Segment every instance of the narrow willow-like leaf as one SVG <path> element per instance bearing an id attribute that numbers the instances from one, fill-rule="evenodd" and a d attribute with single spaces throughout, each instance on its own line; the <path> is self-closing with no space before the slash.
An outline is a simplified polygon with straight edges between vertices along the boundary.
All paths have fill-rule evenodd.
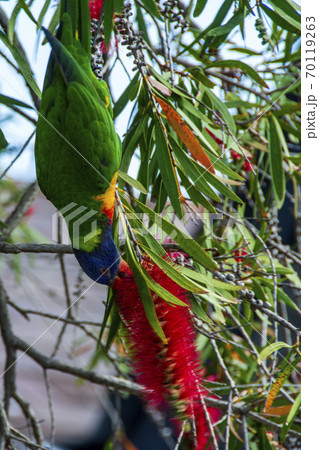
<path id="1" fill-rule="evenodd" d="M 10 44 L 10 43 L 6 35 L 0 30 L 0 39 L 5 45 L 11 53 L 18 65 L 25 80 L 38 97 L 41 98 L 41 92 L 36 82 L 33 77 L 33 74 L 28 64 L 18 49 L 15 44 Z"/>
<path id="2" fill-rule="evenodd" d="M 280 2 L 279 2 L 272 0 L 268 0 L 268 2 L 281 17 L 287 22 L 293 25 L 296 29 L 300 31 L 301 29 L 301 20 L 300 16 L 292 6 L 285 0 L 280 0 Z"/>
<path id="3" fill-rule="evenodd" d="M 12 105 L 19 106 L 24 108 L 33 109 L 33 107 L 19 100 L 0 94 L 0 103 L 8 106 Z"/>
<path id="4" fill-rule="evenodd" d="M 291 408 L 286 420 L 282 428 L 280 438 L 281 443 L 284 443 L 288 432 L 292 425 L 297 414 L 299 413 L 301 405 L 301 393 L 299 393 L 294 403 Z"/>
<path id="5" fill-rule="evenodd" d="M 137 260 L 130 241 L 126 230 L 126 251 L 127 261 L 133 273 L 134 278 L 137 287 L 140 294 L 144 309 L 148 320 L 154 331 L 163 342 L 166 342 L 166 338 L 158 320 L 156 313 L 155 307 L 152 296 L 149 289 L 147 280 L 141 265 Z M 119 213 L 123 225 L 125 228 L 125 222 L 123 217 L 123 213 L 120 210 Z"/>
<path id="6" fill-rule="evenodd" d="M 198 17 L 201 14 L 205 7 L 207 3 L 207 0 L 197 0 L 195 8 L 193 14 L 194 17 Z"/>
<path id="7" fill-rule="evenodd" d="M 8 143 L 6 139 L 2 130 L 0 128 L 0 151 L 6 147 L 7 147 Z"/>
<path id="8" fill-rule="evenodd" d="M 260 365 L 261 361 L 262 361 L 273 353 L 277 351 L 282 348 L 290 348 L 293 346 L 281 341 L 280 341 L 270 344 L 261 351 L 258 357 L 258 362 Z"/>
<path id="9" fill-rule="evenodd" d="M 104 0 L 104 37 L 106 49 L 108 47 L 113 29 L 113 20 L 115 4 L 114 5 L 114 0 Z"/>
<path id="10" fill-rule="evenodd" d="M 158 7 L 155 1 L 153 0 L 141 0 L 141 1 L 149 12 L 150 12 L 152 16 L 154 16 L 159 19 L 162 20 L 162 17 L 159 12 Z"/>
<path id="11" fill-rule="evenodd" d="M 18 15 L 20 12 L 22 8 L 21 4 L 18 2 L 15 6 L 11 14 L 11 16 L 8 22 L 7 31 L 8 41 L 9 39 L 10 44 L 13 44 L 14 33 L 15 31 L 15 26 Z"/>
<path id="12" fill-rule="evenodd" d="M 25 2 L 25 0 L 18 0 L 21 7 L 25 12 L 34 24 L 38 26 L 38 24 L 36 20 L 33 16 L 28 6 Z"/>
<path id="13" fill-rule="evenodd" d="M 48 9 L 51 2 L 51 0 L 46 0 L 43 7 L 42 8 L 38 18 L 37 25 L 37 30 L 39 30 L 43 22 L 44 17 Z"/>
<path id="14" fill-rule="evenodd" d="M 198 186 L 201 191 L 210 198 L 218 202 L 221 200 L 217 193 L 209 186 L 206 180 L 205 176 L 203 176 L 203 172 L 200 172 L 199 168 L 196 164 L 179 146 L 175 140 L 173 140 L 173 145 L 174 153 L 181 166 L 185 171 L 188 176 L 193 180 L 194 184 Z"/>
<path id="15" fill-rule="evenodd" d="M 169 235 L 180 245 L 182 250 L 195 260 L 199 262 L 203 266 L 210 270 L 213 270 L 217 268 L 217 264 L 198 243 L 172 223 L 157 214 L 151 209 L 137 200 L 136 202 L 142 211 L 146 213 L 154 223 L 156 223 L 163 231 Z"/>
<path id="16" fill-rule="evenodd" d="M 264 12 L 271 20 L 282 28 L 293 33 L 297 33 L 298 34 L 300 33 L 300 29 L 296 28 L 292 23 L 290 23 L 270 8 L 267 6 L 261 3 L 260 6 L 261 8 Z"/>
<path id="17" fill-rule="evenodd" d="M 266 88 L 268 88 L 267 84 L 253 68 L 247 64 L 239 60 L 218 60 L 220 61 L 215 61 L 208 66 L 211 67 L 224 67 L 237 68 L 239 69 L 257 83 L 262 86 Z"/>
<path id="18" fill-rule="evenodd" d="M 229 291 L 233 291 L 233 290 L 237 291 L 242 289 L 242 286 L 234 285 L 230 284 L 214 278 L 202 273 L 197 272 L 185 267 L 181 267 L 180 269 L 181 273 L 185 274 L 185 276 L 187 276 L 199 282 L 215 288 L 218 288 L 223 289 Z"/>
<path id="19" fill-rule="evenodd" d="M 293 301 L 281 288 L 277 287 L 277 293 L 278 299 L 282 301 L 288 306 L 297 311 L 299 311 L 299 309 L 295 303 Z M 273 281 L 264 277 L 263 278 L 259 277 L 256 277 L 257 281 L 273 290 L 274 286 Z"/>
<path id="20" fill-rule="evenodd" d="M 272 115 L 269 119 L 269 132 L 268 130 L 269 138 L 269 152 L 270 160 L 271 180 L 274 191 L 277 201 L 277 206 L 281 207 L 283 204 L 285 196 L 285 179 L 283 166 L 282 147 L 280 140 L 280 135 L 278 129 L 280 126 L 277 119 Z"/>
<path id="21" fill-rule="evenodd" d="M 198 188 L 198 187 L 191 183 L 188 178 L 180 167 L 177 167 L 178 172 L 181 180 L 182 185 L 185 187 L 187 193 L 197 207 L 200 203 L 208 212 L 215 213 L 216 213 L 216 211 L 212 204 L 210 202 L 202 193 Z"/>
<path id="22" fill-rule="evenodd" d="M 181 194 L 177 177 L 176 171 L 174 167 L 168 144 L 160 123 L 156 115 L 155 117 L 155 127 L 156 147 L 156 151 L 158 164 L 163 182 L 167 193 L 177 215 L 181 218 L 183 214 L 181 206 Z"/>
<path id="23" fill-rule="evenodd" d="M 131 102 L 134 98 L 131 97 L 132 93 L 133 92 L 135 87 L 138 82 L 139 78 L 139 73 L 136 73 L 136 74 L 129 84 L 120 97 L 116 102 L 114 105 L 113 110 L 113 119 L 115 119 L 123 110 L 126 106 L 131 99 Z M 136 94 L 137 96 L 137 92 L 136 90 Z"/>
<path id="24" fill-rule="evenodd" d="M 179 285 L 184 288 L 184 289 L 193 293 L 205 293 L 203 287 L 194 282 L 185 276 L 181 275 L 180 266 L 177 265 L 167 260 L 160 257 L 154 252 L 150 249 L 144 246 L 142 246 L 143 249 L 150 257 L 164 272 L 168 276 Z"/>
<path id="25" fill-rule="evenodd" d="M 119 171 L 118 174 L 119 177 L 127 183 L 141 192 L 147 195 L 148 192 L 140 182 L 134 179 L 127 174 L 121 171 Z"/>
<path id="26" fill-rule="evenodd" d="M 147 284 L 150 290 L 152 291 L 156 294 L 163 300 L 168 303 L 174 305 L 186 307 L 188 306 L 187 304 L 176 297 L 164 288 L 161 285 L 154 281 L 147 271 L 143 268 L 142 268 Z"/>
<path id="27" fill-rule="evenodd" d="M 203 87 L 203 90 L 205 90 L 205 92 L 209 97 L 215 109 L 220 112 L 225 122 L 233 134 L 236 134 L 236 125 L 230 113 L 222 100 L 219 99 L 211 90 L 206 88 L 207 87 Z"/>

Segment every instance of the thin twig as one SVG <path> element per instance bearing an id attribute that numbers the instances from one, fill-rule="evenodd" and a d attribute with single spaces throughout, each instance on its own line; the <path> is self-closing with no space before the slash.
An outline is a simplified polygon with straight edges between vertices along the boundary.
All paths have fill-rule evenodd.
<path id="1" fill-rule="evenodd" d="M 55 419 L 53 410 L 53 406 L 51 388 L 49 379 L 48 374 L 46 369 L 43 370 L 45 383 L 47 392 L 48 404 L 50 416 L 51 431 L 50 432 L 50 448 L 54 449 L 55 431 Z"/>

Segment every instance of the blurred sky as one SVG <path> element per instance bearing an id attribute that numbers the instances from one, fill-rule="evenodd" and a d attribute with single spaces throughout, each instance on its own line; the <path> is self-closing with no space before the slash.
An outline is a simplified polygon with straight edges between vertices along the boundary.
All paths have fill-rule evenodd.
<path id="1" fill-rule="evenodd" d="M 26 52 L 38 85 L 41 90 L 50 50 L 48 43 L 42 47 L 43 32 L 41 33 L 40 46 L 35 26 L 22 10 L 18 17 L 16 27 L 17 33 Z M 0 158 L 0 174 L 7 167 L 33 131 L 34 127 L 31 123 L 15 114 L 9 109 L 0 105 L 0 127 L 4 133 L 12 151 L 5 152 Z M 29 92 L 21 76 L 17 75 L 15 70 L 0 57 L 1 64 L 0 77 L 0 93 L 13 97 L 32 105 Z M 16 180 L 23 181 L 33 181 L 35 177 L 35 168 L 33 152 L 34 142 L 34 137 L 28 147 L 10 170 L 7 175 Z M 246 47 L 258 51 L 264 50 L 258 37 L 254 25 L 255 18 L 249 16 L 245 21 L 245 42 L 239 32 L 229 35 L 238 47 Z M 115 100 L 117 100 L 127 85 L 128 79 L 121 64 L 117 63 L 110 81 Z M 212 21 L 224 0 L 208 0 L 206 7 L 196 21 L 202 28 L 207 27 Z M 132 105 L 128 105 L 115 122 L 116 129 L 121 138 L 126 131 Z M 127 50 L 119 47 L 127 70 L 133 76 L 133 57 L 125 57 Z M 17 1 L 13 0 L 6 1 L 0 0 L 0 5 L 9 17 Z M 31 8 L 34 17 L 38 18 L 44 3 L 43 0 L 35 0 Z M 56 2 L 52 2 L 44 21 L 43 25 L 47 27 L 53 14 Z M 223 56 L 233 59 L 245 59 L 245 55 L 232 52 L 224 52 Z M 12 56 L 0 41 L 0 50 L 13 60 Z M 135 176 L 137 164 L 133 162 L 130 169 L 131 176 Z M 30 115 L 37 119 L 37 111 L 25 110 Z M 250 58 L 249 62 L 258 65 L 259 60 Z M 149 33 L 152 37 L 152 27 L 150 23 Z M 296 3 L 300 5 L 300 0 Z"/>

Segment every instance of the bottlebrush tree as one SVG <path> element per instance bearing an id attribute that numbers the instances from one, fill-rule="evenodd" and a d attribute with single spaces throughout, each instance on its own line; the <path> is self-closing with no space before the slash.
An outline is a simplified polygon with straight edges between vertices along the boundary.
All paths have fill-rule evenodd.
<path id="1" fill-rule="evenodd" d="M 59 313 L 44 312 L 40 301 L 35 311 L 15 299 L 4 279 L 0 284 L 1 370 L 3 400 L 0 404 L 0 448 L 12 448 L 16 440 L 24 442 L 26 448 L 43 447 L 44 440 L 40 422 L 32 411 L 33 399 L 21 395 L 15 363 L 21 354 L 43 367 L 52 427 L 45 439 L 59 441 L 59 427 L 55 429 L 50 384 L 47 373 L 52 370 L 105 386 L 123 396 L 130 392 L 142 398 L 149 416 L 163 418 L 155 421 L 162 433 L 170 427 L 167 448 L 228 449 L 299 448 L 300 432 L 300 162 L 300 9 L 293 1 L 211 0 L 182 1 L 174 0 L 90 1 L 92 71 L 108 83 L 113 109 L 113 120 L 122 140 L 122 157 L 118 178 L 112 236 L 126 263 L 111 288 L 100 287 L 106 310 L 96 325 L 78 316 L 76 304 L 85 291 L 87 311 L 96 300 L 83 285 L 83 274 L 76 283 L 76 294 L 72 300 L 70 275 L 64 254 L 73 252 L 71 247 L 62 243 L 49 243 L 27 223 L 40 210 L 31 206 L 39 191 L 35 180 L 27 188 L 11 179 L 9 169 L 20 163 L 23 152 L 33 152 L 35 130 L 41 98 L 42 78 L 47 62 L 27 55 L 49 46 L 40 27 L 44 26 L 54 35 L 60 22 L 59 2 L 41 1 L 0 6 L 0 58 L 6 74 L 1 82 L 0 106 L 5 115 L 0 129 L 1 199 L 0 243 L 1 261 L 7 270 L 17 273 L 22 287 L 27 266 L 20 252 L 39 254 L 55 253 L 53 278 L 61 270 L 66 302 Z M 41 315 L 49 318 L 48 330 L 56 332 L 51 357 L 33 347 L 35 343 L 11 325 L 16 313 L 31 321 Z M 105 441 L 105 448 L 129 448 L 136 443 L 119 422 Z M 87 368 L 66 360 L 61 348 L 63 341 L 70 349 L 86 342 Z M 19 407 L 29 428 L 17 428 L 11 408 L 14 401 Z M 66 338 L 68 328 L 75 328 L 78 333 L 72 342 Z M 104 366 L 115 371 L 116 376 L 103 377 Z M 37 342 L 47 332 L 38 331 Z M 21 18 L 30 30 L 18 25 Z M 153 442 L 145 442 L 145 449 L 151 447 Z M 20 136 L 26 142 L 19 147 Z"/>

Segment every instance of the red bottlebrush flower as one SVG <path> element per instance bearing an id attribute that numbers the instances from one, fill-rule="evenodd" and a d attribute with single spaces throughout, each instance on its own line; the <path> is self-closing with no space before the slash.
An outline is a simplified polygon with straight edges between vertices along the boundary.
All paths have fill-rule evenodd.
<path id="1" fill-rule="evenodd" d="M 89 4 L 90 12 L 91 19 L 95 19 L 98 20 L 100 16 L 103 3 L 103 0 L 89 0 Z"/>
<path id="2" fill-rule="evenodd" d="M 235 150 L 231 150 L 230 152 L 232 159 L 236 161 L 236 160 L 240 160 L 241 159 L 241 155 L 236 151 Z"/>
<path id="3" fill-rule="evenodd" d="M 220 139 L 212 132 L 207 128 L 205 128 L 205 129 L 209 135 L 213 138 L 220 147 L 223 145 L 223 141 Z"/>
<path id="4" fill-rule="evenodd" d="M 131 271 L 127 266 L 121 266 L 122 276 L 114 282 L 113 288 L 117 291 L 116 301 L 123 321 L 128 331 L 132 349 L 134 369 L 139 383 L 145 387 L 145 397 L 151 406 L 163 409 L 167 403 L 173 408 L 175 421 L 179 427 L 186 420 L 194 420 L 196 427 L 197 444 L 195 449 L 199 450 L 212 448 L 207 445 L 210 435 L 203 403 L 204 390 L 201 386 L 203 371 L 200 367 L 195 341 L 196 337 L 188 307 L 171 305 L 152 293 L 157 316 L 167 340 L 165 345 L 153 330 L 147 319 L 139 293 Z M 142 264 L 153 280 L 188 305 L 189 303 L 188 293 L 167 276 L 160 268 L 149 259 L 145 258 Z"/>
<path id="5" fill-rule="evenodd" d="M 244 171 L 248 173 L 249 172 L 252 170 L 252 165 L 249 161 L 245 160 L 243 166 Z"/>
<path id="6" fill-rule="evenodd" d="M 235 250 L 234 255 L 235 257 L 233 258 L 237 261 L 235 262 L 243 262 L 243 258 L 242 257 L 247 255 L 249 253 L 244 249 L 238 249 L 240 250 Z"/>

